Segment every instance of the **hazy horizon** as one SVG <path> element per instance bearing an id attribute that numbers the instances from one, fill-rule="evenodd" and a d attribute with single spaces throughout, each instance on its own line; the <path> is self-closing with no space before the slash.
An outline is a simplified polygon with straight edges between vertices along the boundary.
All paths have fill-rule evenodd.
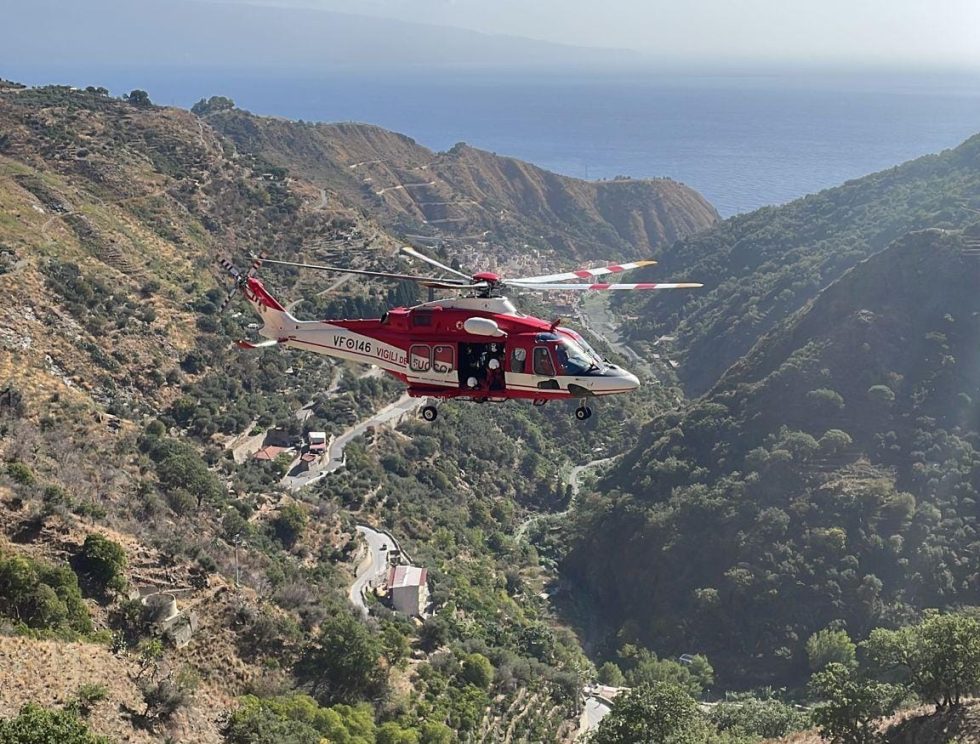
<path id="1" fill-rule="evenodd" d="M 948 0 L 926 9 L 913 0 L 867 0 L 855 8 L 840 0 L 813 5 L 776 3 L 772 0 L 744 0 L 738 4 L 696 0 L 681 7 L 637 0 L 609 0 L 599 7 L 584 0 L 540 0 L 532 4 L 501 0 L 490 7 L 473 0 L 362 0 L 354 6 L 334 0 L 92 0 L 79 7 L 56 0 L 14 2 L 0 31 L 0 75 L 10 76 L 33 70 L 161 69 L 294 70 L 308 76 L 330 72 L 440 69 L 457 72 L 502 69 L 572 70 L 590 72 L 644 71 L 655 74 L 791 74 L 816 70 L 842 73 L 876 71 L 980 73 L 980 49 L 972 30 L 980 26 L 980 4 L 967 0 Z"/>
<path id="2" fill-rule="evenodd" d="M 694 0 L 681 4 L 650 0 L 607 0 L 601 4 L 585 0 L 497 0 L 491 4 L 477 0 L 359 0 L 353 8 L 348 0 L 197 0 L 223 4 L 320 9 L 521 38 L 555 44 L 637 52 L 647 64 L 687 63 L 693 60 L 710 64 L 834 66 L 903 68 L 920 67 L 980 70 L 980 45 L 976 44 L 975 28 L 980 27 L 980 5 L 972 0 L 947 0 L 926 4 L 916 0 L 826 0 L 806 3 L 771 0 L 742 0 L 738 2 Z"/>

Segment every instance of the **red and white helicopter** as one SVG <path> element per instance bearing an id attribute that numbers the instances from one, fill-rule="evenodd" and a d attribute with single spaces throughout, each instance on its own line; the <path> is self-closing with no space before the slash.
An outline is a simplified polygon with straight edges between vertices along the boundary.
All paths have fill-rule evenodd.
<path id="1" fill-rule="evenodd" d="M 279 345 L 378 366 L 407 385 L 407 392 L 413 397 L 462 398 L 480 402 L 498 402 L 510 399 L 528 399 L 538 406 L 557 399 L 582 399 L 574 415 L 581 421 L 593 415 L 588 398 L 629 392 L 639 387 L 638 377 L 601 357 L 578 332 L 522 313 L 500 292 L 503 288 L 572 291 L 673 289 L 702 287 L 697 283 L 566 283 L 616 273 L 656 263 L 647 260 L 556 274 L 510 279 L 488 272 L 467 275 L 405 246 L 401 251 L 458 277 L 450 279 L 273 260 L 260 255 L 245 274 L 223 258 L 218 261 L 236 280 L 225 304 L 239 291 L 264 320 L 257 332 L 268 340 L 258 343 L 239 341 L 238 346 L 248 349 Z M 255 273 L 263 263 L 416 282 L 434 289 L 451 290 L 468 294 L 390 310 L 377 319 L 304 321 L 296 319 L 266 289 Z M 436 420 L 437 408 L 428 404 L 421 409 L 424 420 Z"/>

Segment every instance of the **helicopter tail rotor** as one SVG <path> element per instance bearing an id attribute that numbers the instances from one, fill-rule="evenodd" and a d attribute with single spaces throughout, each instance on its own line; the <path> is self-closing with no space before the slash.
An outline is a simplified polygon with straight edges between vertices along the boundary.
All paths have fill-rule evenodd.
<path id="1" fill-rule="evenodd" d="M 217 257 L 217 263 L 233 278 L 234 282 L 219 307 L 219 314 L 223 312 L 238 293 L 243 293 L 248 284 L 248 280 L 256 275 L 268 255 L 263 251 L 253 257 L 248 272 L 243 273 L 237 266 L 224 256 Z"/>

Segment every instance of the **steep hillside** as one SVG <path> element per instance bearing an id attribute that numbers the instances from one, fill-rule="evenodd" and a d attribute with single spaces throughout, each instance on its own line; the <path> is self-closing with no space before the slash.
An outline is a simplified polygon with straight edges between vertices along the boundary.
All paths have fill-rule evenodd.
<path id="1" fill-rule="evenodd" d="M 659 390 L 609 404 L 569 443 L 569 412 L 561 408 L 448 406 L 433 425 L 408 422 L 396 431 L 374 426 L 345 451 L 345 468 L 307 489 L 286 491 L 283 459 L 263 463 L 240 455 L 241 443 L 268 435 L 294 438 L 313 425 L 337 436 L 398 395 L 400 387 L 365 370 L 298 353 L 245 353 L 231 345 L 255 318 L 235 306 L 219 314 L 224 292 L 209 268 L 216 252 L 242 256 L 262 246 L 283 257 L 319 250 L 360 266 L 390 265 L 394 239 L 357 208 L 270 161 L 245 153 L 189 112 L 154 106 L 138 95 L 118 101 L 99 89 L 28 88 L 0 84 L 0 287 L 6 295 L 0 343 L 0 637 L 0 677 L 0 718 L 8 719 L 30 700 L 50 708 L 76 707 L 84 685 L 105 685 L 88 718 L 92 730 L 123 740 L 245 741 L 256 730 L 299 729 L 304 740 L 341 739 L 355 729 L 372 742 L 377 729 L 415 741 L 569 740 L 576 730 L 581 684 L 593 672 L 573 635 L 558 622 L 543 595 L 550 576 L 537 550 L 514 536 L 531 511 L 563 508 L 568 496 L 560 471 L 615 441 L 635 441 L 639 427 L 625 415 L 626 407 L 649 410 L 662 401 Z M 347 593 L 364 552 L 354 522 L 387 526 L 428 569 L 437 615 L 421 626 L 376 605 L 366 622 L 352 613 Z M 412 293 L 359 280 L 309 293 L 308 277 L 270 271 L 263 276 L 285 300 L 307 299 L 299 311 L 376 312 Z M 190 639 L 164 630 L 137 597 L 173 592 L 184 618 L 197 624 Z M 93 580 L 88 549 L 111 557 L 110 582 Z M 164 715 L 160 699 L 178 708 Z"/>
<path id="2" fill-rule="evenodd" d="M 766 332 L 803 305 L 854 264 L 880 250 L 909 230 L 962 227 L 976 220 L 980 202 L 980 135 L 952 150 L 922 158 L 801 199 L 781 207 L 767 208 L 726 220 L 713 229 L 676 243 L 662 255 L 654 276 L 682 276 L 706 283 L 704 291 L 646 298 L 624 298 L 624 312 L 637 317 L 629 327 L 634 342 L 647 343 L 663 335 L 675 336 L 681 379 L 690 393 L 701 394 Z"/>
<path id="3" fill-rule="evenodd" d="M 581 505 L 571 532 L 573 547 L 564 567 L 566 574 L 592 593 L 619 644 L 637 640 L 665 653 L 707 653 L 722 684 L 800 684 L 807 673 L 803 645 L 812 633 L 834 622 L 842 622 L 854 638 L 862 638 L 873 626 L 899 623 L 922 608 L 978 603 L 980 580 L 975 559 L 980 459 L 980 260 L 975 254 L 976 239 L 934 229 L 908 235 L 845 274 L 794 316 L 777 326 L 706 395 L 683 412 L 656 419 L 593 495 Z"/>
<path id="4" fill-rule="evenodd" d="M 717 212 L 695 191 L 671 180 L 587 182 L 554 174 L 524 162 L 491 154 L 460 144 L 445 153 L 434 153 L 406 137 L 372 126 L 357 124 L 306 124 L 256 117 L 238 110 L 224 110 L 205 117 L 209 124 L 232 139 L 241 150 L 260 155 L 336 192 L 342 199 L 360 205 L 392 229 L 409 235 L 483 242 L 509 252 L 525 250 L 525 243 L 536 248 L 549 248 L 571 259 L 658 255 L 669 243 L 710 226 L 718 220 Z"/>

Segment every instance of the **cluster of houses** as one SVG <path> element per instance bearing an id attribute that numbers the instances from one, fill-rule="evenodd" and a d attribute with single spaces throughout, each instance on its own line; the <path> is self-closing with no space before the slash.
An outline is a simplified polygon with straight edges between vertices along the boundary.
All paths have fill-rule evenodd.
<path id="1" fill-rule="evenodd" d="M 282 453 L 287 453 L 293 456 L 299 454 L 298 462 L 294 465 L 294 469 L 303 470 L 308 469 L 323 458 L 327 451 L 327 434 L 322 431 L 314 431 L 308 432 L 302 444 L 298 446 L 290 441 L 290 436 L 282 432 L 274 430 L 267 433 L 261 447 L 251 456 L 255 461 L 276 461 Z"/>

